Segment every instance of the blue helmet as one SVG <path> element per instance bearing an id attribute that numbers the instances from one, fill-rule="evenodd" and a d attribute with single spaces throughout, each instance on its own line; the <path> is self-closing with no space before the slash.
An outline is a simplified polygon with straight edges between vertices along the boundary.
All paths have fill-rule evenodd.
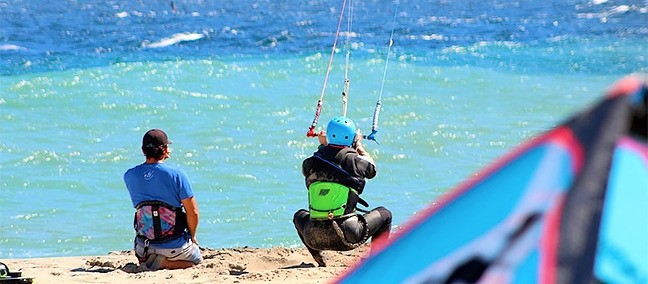
<path id="1" fill-rule="evenodd" d="M 353 121 L 343 116 L 339 116 L 331 119 L 327 126 L 326 132 L 326 136 L 328 143 L 335 145 L 346 146 L 350 146 L 353 144 L 356 134 L 356 127 Z"/>

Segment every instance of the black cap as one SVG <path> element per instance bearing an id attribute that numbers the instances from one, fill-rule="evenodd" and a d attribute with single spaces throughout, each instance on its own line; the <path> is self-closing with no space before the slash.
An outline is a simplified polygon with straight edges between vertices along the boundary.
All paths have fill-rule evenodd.
<path id="1" fill-rule="evenodd" d="M 143 138 L 142 147 L 151 148 L 155 148 L 169 144 L 171 144 L 171 141 L 169 141 L 167 136 L 165 132 L 159 129 L 152 129 L 148 131 L 147 131 L 144 136 Z"/>

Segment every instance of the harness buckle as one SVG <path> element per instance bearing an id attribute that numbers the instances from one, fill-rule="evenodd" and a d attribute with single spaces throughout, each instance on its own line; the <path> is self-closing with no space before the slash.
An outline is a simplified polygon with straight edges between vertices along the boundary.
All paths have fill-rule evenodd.
<path id="1" fill-rule="evenodd" d="M 142 263 L 146 261 L 147 259 L 149 246 L 150 242 L 148 239 L 144 238 L 144 245 L 143 254 L 141 255 L 137 254 L 137 252 L 136 251 L 136 255 L 140 263 Z"/>

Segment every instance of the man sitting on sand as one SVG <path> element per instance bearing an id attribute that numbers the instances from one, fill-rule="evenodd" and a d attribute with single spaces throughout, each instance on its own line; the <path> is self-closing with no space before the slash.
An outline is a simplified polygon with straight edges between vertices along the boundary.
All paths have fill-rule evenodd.
<path id="1" fill-rule="evenodd" d="M 371 179 L 376 175 L 375 162 L 361 144 L 362 135 L 358 133 L 353 121 L 345 117 L 336 117 L 329 122 L 326 131 L 318 132 L 318 137 L 320 144 L 318 151 L 304 161 L 302 165 L 302 171 L 305 178 L 309 199 L 309 210 L 301 209 L 295 213 L 293 221 L 300 238 L 319 266 L 326 266 L 321 254 L 321 250 L 345 251 L 355 249 L 372 237 L 372 247 L 378 239 L 388 237 L 390 233 L 392 216 L 390 211 L 383 207 L 378 207 L 364 214 L 356 214 L 356 204 L 359 202 L 367 207 L 366 202 L 359 197 L 365 187 L 365 178 Z"/>
<path id="2" fill-rule="evenodd" d="M 198 206 L 186 174 L 182 169 L 163 163 L 171 156 L 168 147 L 169 141 L 166 133 L 158 129 L 151 129 L 143 136 L 142 150 L 146 158 L 145 162 L 130 169 L 124 174 L 124 180 L 130 195 L 132 203 L 136 209 L 134 225 L 136 233 L 135 244 L 135 251 L 142 270 L 172 269 L 181 269 L 190 267 L 201 262 L 202 257 L 196 237 L 196 231 L 199 220 Z"/>

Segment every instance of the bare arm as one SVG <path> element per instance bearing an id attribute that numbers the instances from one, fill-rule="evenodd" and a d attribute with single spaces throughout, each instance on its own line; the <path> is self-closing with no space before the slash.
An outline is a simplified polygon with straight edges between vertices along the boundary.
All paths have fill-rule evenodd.
<path id="1" fill-rule="evenodd" d="M 362 156 L 370 162 L 375 165 L 375 162 L 368 152 L 364 149 L 363 145 L 362 145 L 359 140 L 356 145 L 356 150 L 358 154 Z"/>
<path id="2" fill-rule="evenodd" d="M 364 148 L 361 142 L 363 138 L 363 136 L 360 130 L 358 128 L 356 135 L 354 139 L 354 146 L 358 154 L 367 160 L 371 163 L 375 165 L 375 161 L 374 160 L 370 155 Z"/>
<path id="3" fill-rule="evenodd" d="M 192 237 L 192 241 L 197 244 L 196 235 L 197 228 L 199 221 L 199 209 L 196 201 L 193 196 L 182 200 L 182 203 L 185 209 L 186 213 L 188 229 L 189 232 Z"/>

